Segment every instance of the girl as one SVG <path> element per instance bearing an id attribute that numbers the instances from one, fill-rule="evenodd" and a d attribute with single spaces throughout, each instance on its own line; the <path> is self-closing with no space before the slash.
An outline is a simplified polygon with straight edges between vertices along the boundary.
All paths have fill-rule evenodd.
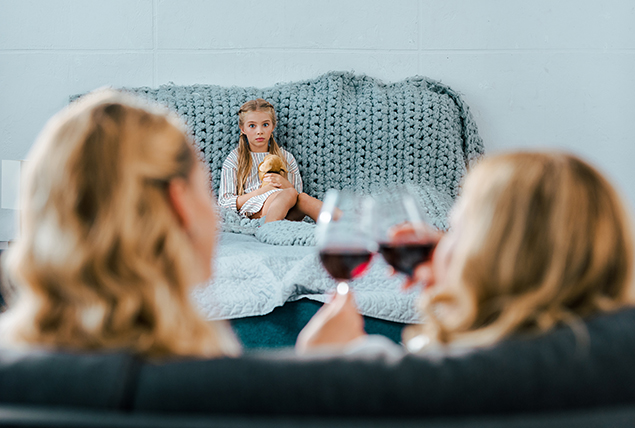
<path id="1" fill-rule="evenodd" d="M 487 158 L 468 174 L 463 193 L 451 217 L 451 229 L 438 243 L 432 262 L 419 267 L 414 276 L 428 285 L 423 294 L 423 312 L 427 317 L 423 326 L 411 327 L 404 338 L 410 351 L 424 351 L 441 347 L 451 349 L 491 346 L 513 335 L 526 334 L 542 334 L 564 323 L 577 327 L 581 320 L 605 312 L 613 311 L 633 304 L 633 240 L 630 219 L 618 194 L 602 175 L 582 160 L 567 154 L 517 153 Z M 363 348 L 378 346 L 388 354 L 404 352 L 390 341 L 367 337 L 351 296 L 336 295 L 332 303 L 319 311 L 299 336 L 297 348 L 300 352 L 323 345 L 347 348 L 352 340 Z"/>
<path id="2" fill-rule="evenodd" d="M 215 236 L 215 208 L 210 196 L 207 174 L 181 124 L 164 113 L 138 100 L 113 91 L 105 91 L 85 96 L 51 119 L 34 145 L 26 165 L 20 240 L 8 251 L 8 265 L 18 298 L 0 318 L 0 338 L 7 345 L 42 346 L 75 350 L 126 349 L 146 357 L 190 356 L 207 357 L 239 354 L 239 346 L 228 325 L 203 319 L 190 302 L 191 287 L 210 278 Z"/>
<path id="3" fill-rule="evenodd" d="M 244 103 L 238 113 L 238 122 L 241 133 L 237 149 L 233 150 L 224 162 L 219 189 L 219 205 L 224 208 L 232 209 L 242 215 L 253 219 L 264 218 L 265 223 L 284 219 L 301 220 L 307 215 L 316 221 L 322 202 L 302 192 L 302 181 L 295 158 L 288 152 L 278 146 L 273 135 L 276 124 L 276 115 L 273 105 L 263 99 L 258 98 Z M 258 166 L 268 153 L 277 155 L 287 163 L 288 179 L 274 173 L 266 174 L 261 183 L 258 177 Z"/>

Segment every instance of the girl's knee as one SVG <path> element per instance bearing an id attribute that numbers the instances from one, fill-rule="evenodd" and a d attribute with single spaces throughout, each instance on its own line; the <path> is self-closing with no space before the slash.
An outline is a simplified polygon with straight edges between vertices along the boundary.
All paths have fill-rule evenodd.
<path id="1" fill-rule="evenodd" d="M 279 207 L 285 206 L 287 210 L 294 206 L 297 202 L 298 198 L 297 191 L 293 188 L 288 188 L 274 194 L 276 196 L 272 200 L 271 204 Z"/>
<path id="2" fill-rule="evenodd" d="M 290 187 L 292 188 L 287 188 L 282 191 L 282 194 L 287 198 L 295 203 L 297 200 L 299 195 L 295 188 Z"/>

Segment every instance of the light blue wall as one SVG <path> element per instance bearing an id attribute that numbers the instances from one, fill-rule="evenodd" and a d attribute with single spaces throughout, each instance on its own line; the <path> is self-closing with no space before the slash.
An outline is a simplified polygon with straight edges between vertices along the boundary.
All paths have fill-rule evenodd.
<path id="1" fill-rule="evenodd" d="M 631 0 L 397 0 L 303 1 L 285 0 L 225 2 L 195 0 L 0 0 L 0 159 L 23 159 L 46 119 L 66 104 L 69 96 L 103 86 L 156 86 L 164 83 L 268 86 L 277 82 L 311 78 L 330 70 L 351 70 L 393 82 L 417 74 L 440 80 L 463 93 L 475 116 L 488 152 L 520 148 L 562 148 L 574 151 L 599 165 L 634 204 L 635 190 L 635 3 Z M 13 212 L 0 209 L 0 241 L 14 237 Z"/>

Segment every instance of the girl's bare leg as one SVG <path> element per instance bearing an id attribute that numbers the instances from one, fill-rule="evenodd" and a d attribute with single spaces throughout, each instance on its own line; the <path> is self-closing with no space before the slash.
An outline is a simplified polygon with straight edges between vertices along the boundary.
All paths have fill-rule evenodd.
<path id="1" fill-rule="evenodd" d="M 285 219 L 289 211 L 298 201 L 298 195 L 296 190 L 292 188 L 288 188 L 272 194 L 267 200 L 263 206 L 262 213 L 266 216 L 265 223 Z"/>
<path id="2" fill-rule="evenodd" d="M 274 193 L 268 197 L 263 205 L 263 207 L 257 212 L 249 216 L 249 218 L 254 219 L 258 219 L 264 216 L 268 210 L 268 209 L 271 204 L 275 199 L 277 197 L 278 193 Z"/>
<path id="3" fill-rule="evenodd" d="M 305 193 L 300 193 L 297 197 L 297 202 L 293 208 L 289 210 L 286 218 L 293 221 L 299 221 L 303 219 L 306 214 L 316 222 L 318 217 L 322 206 L 322 201 L 312 197 Z"/>
<path id="4" fill-rule="evenodd" d="M 305 215 L 305 214 L 298 209 L 296 203 L 296 206 L 292 207 L 289 211 L 285 219 L 291 221 L 300 221 L 304 219 Z"/>

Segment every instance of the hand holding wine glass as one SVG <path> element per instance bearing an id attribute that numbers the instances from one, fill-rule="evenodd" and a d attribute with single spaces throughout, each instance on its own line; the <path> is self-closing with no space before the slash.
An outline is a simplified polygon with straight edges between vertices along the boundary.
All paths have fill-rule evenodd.
<path id="1" fill-rule="evenodd" d="M 379 251 L 385 260 L 395 271 L 405 274 L 408 278 L 404 287 L 407 288 L 415 283 L 414 276 L 417 266 L 429 262 L 441 234 L 429 221 L 423 207 L 415 194 L 405 186 L 394 186 L 386 189 L 375 197 L 372 212 L 373 235 L 379 246 Z"/>
<path id="2" fill-rule="evenodd" d="M 342 294 L 336 293 L 329 302 L 320 308 L 298 335 L 296 343 L 296 351 L 301 354 L 319 346 L 342 347 L 362 336 L 366 335 L 364 328 L 364 321 L 362 316 L 359 312 L 355 303 L 353 293 Z"/>
<path id="3" fill-rule="evenodd" d="M 370 236 L 369 214 L 364 198 L 350 191 L 329 190 L 325 196 L 323 206 L 318 218 L 316 230 L 317 243 L 320 259 L 322 264 L 331 277 L 339 282 L 337 290 L 340 294 L 346 294 L 348 290 L 348 281 L 363 275 L 367 270 L 376 246 Z"/>
<path id="4" fill-rule="evenodd" d="M 353 296 L 349 291 L 348 282 L 364 274 L 367 270 L 376 246 L 370 235 L 368 206 L 364 202 L 368 201 L 350 191 L 329 190 L 326 194 L 317 222 L 316 232 L 317 244 L 322 265 L 332 278 L 339 282 L 336 294 L 312 318 L 299 334 L 296 344 L 296 351 L 301 354 L 320 346 L 343 346 L 361 336 L 365 335 L 363 318 L 357 309 Z"/>

